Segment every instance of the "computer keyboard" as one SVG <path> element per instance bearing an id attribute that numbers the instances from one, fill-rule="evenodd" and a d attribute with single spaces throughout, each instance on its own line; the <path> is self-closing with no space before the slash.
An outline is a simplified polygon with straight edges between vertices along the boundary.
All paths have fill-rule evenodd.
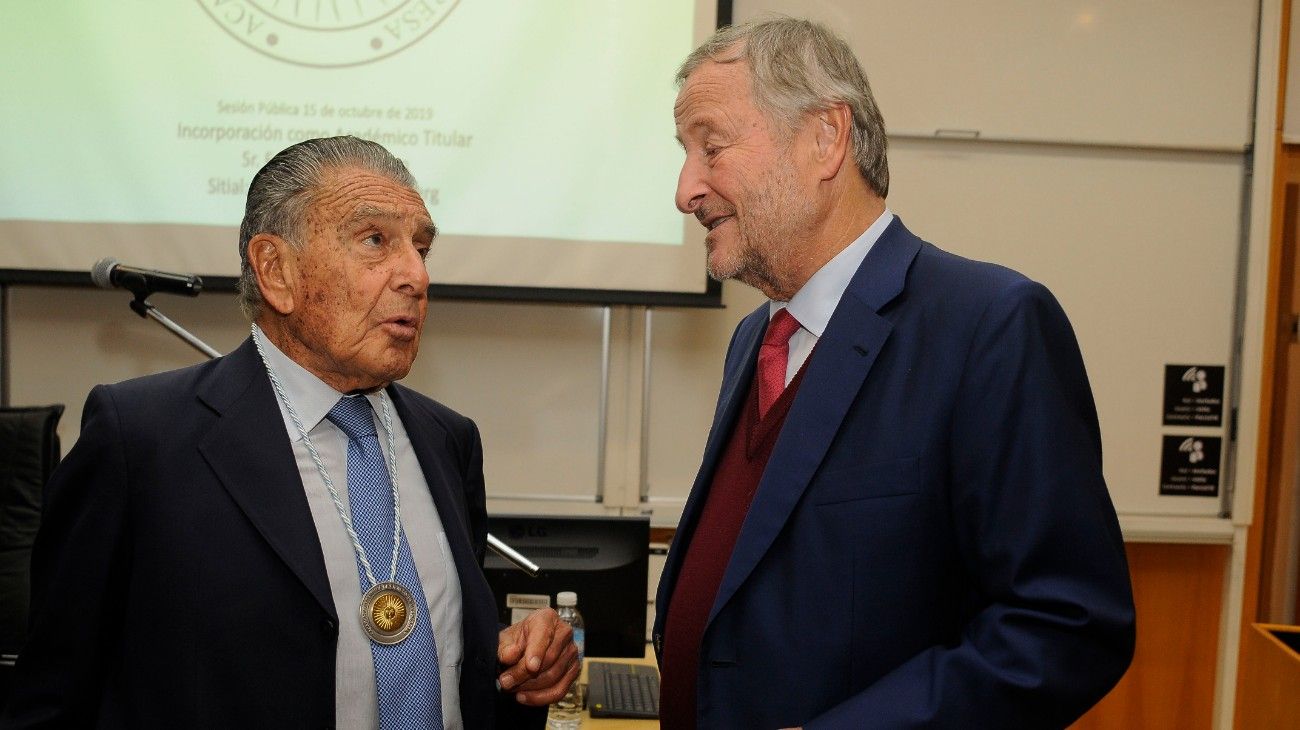
<path id="1" fill-rule="evenodd" d="M 588 682 L 587 705 L 591 717 L 620 717 L 653 719 L 658 717 L 659 697 L 659 674 L 654 666 L 618 662 L 590 661 L 588 665 Z"/>

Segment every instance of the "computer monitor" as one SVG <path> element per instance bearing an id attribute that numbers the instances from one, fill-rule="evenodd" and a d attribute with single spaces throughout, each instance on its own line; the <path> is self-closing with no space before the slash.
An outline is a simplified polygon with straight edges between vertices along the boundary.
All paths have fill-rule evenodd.
<path id="1" fill-rule="evenodd" d="M 574 591 L 578 596 L 578 608 L 585 622 L 585 650 L 587 656 L 611 657 L 643 657 L 645 652 L 649 535 L 649 517 L 630 517 L 529 515 L 490 515 L 487 526 L 490 532 L 542 568 L 534 578 L 489 550 L 485 560 L 485 574 L 494 593 L 501 623 L 510 624 L 537 607 L 554 606 L 557 592 Z"/>

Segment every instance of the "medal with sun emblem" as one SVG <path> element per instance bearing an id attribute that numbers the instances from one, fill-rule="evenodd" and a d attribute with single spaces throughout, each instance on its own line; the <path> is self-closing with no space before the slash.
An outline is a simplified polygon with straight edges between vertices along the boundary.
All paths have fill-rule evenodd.
<path id="1" fill-rule="evenodd" d="M 235 39 L 256 51 L 285 62 L 312 67 L 336 67 L 360 65 L 388 57 L 411 46 L 423 38 L 445 19 L 460 0 L 240 0 L 197 0 L 207 14 Z"/>
<path id="2" fill-rule="evenodd" d="M 418 607 L 411 592 L 399 583 L 392 581 L 384 581 L 374 585 L 363 595 L 360 606 L 360 616 L 363 629 L 369 638 L 377 643 L 387 645 L 397 644 L 405 639 L 413 632 L 418 616 Z"/>

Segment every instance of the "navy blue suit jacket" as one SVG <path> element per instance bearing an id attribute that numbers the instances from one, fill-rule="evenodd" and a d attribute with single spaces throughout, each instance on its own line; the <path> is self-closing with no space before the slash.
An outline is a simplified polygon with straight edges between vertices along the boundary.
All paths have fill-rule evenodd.
<path id="1" fill-rule="evenodd" d="M 42 527 L 33 553 L 33 630 L 19 660 L 17 685 L 0 727 L 162 727 L 332 727 L 335 721 L 335 657 L 339 620 L 357 621 L 355 610 L 340 616 L 336 611 L 317 534 L 276 399 L 251 339 L 230 355 L 201 365 L 94 389 L 87 400 L 80 437 L 47 486 Z M 497 623 L 492 594 L 480 569 L 487 536 L 480 438 L 472 421 L 406 388 L 393 384 L 387 391 L 409 435 L 447 535 L 462 590 L 464 649 L 460 695 L 466 727 L 518 727 L 514 713 L 519 704 L 495 691 Z"/>
<path id="2" fill-rule="evenodd" d="M 959 258 L 922 241 L 895 219 L 857 270 L 817 345 L 742 528 L 704 631 L 698 675 L 698 725 L 702 728 L 850 727 L 1041 728 L 1065 726 L 1107 692 L 1129 665 L 1134 642 L 1134 612 L 1121 533 L 1101 472 L 1101 446 L 1094 405 L 1075 336 L 1059 305 L 1045 288 L 1006 268 Z M 668 602 L 716 467 L 750 387 L 768 312 L 765 304 L 741 321 L 729 346 L 721 392 L 702 464 L 659 584 L 655 635 L 662 637 Z"/>

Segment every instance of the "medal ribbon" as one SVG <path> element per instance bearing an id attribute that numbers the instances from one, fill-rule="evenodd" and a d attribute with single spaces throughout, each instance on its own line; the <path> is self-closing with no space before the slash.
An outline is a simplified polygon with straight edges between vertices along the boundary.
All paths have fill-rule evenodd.
<path id="1" fill-rule="evenodd" d="M 334 504 L 368 580 L 367 590 L 378 583 L 370 562 L 330 476 L 298 415 L 284 392 L 281 382 L 265 355 L 257 336 L 257 327 L 253 324 L 253 343 L 262 360 L 276 394 L 288 413 L 294 426 L 305 445 Z M 386 394 L 380 391 L 381 413 L 387 441 L 387 466 L 392 489 L 394 509 L 394 533 L 392 555 L 388 580 L 395 583 L 397 574 L 397 565 L 401 535 L 400 508 L 393 430 L 389 402 Z"/>

